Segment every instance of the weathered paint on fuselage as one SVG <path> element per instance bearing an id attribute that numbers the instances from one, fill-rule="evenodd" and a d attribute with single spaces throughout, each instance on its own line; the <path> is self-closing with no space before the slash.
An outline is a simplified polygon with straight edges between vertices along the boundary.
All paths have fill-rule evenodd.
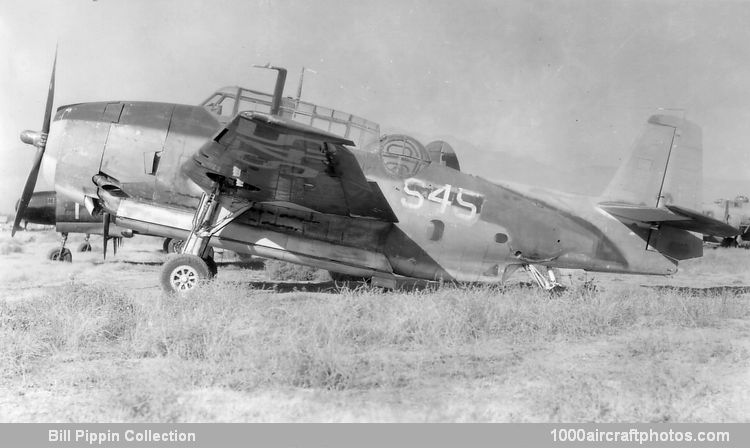
<path id="1" fill-rule="evenodd" d="M 382 169 L 378 154 L 367 153 L 362 156 L 364 166 L 368 167 L 368 178 L 376 180 L 400 220 L 396 225 L 412 241 L 443 268 L 451 278 L 462 281 L 494 280 L 507 266 L 528 263 L 595 271 L 658 274 L 670 274 L 676 272 L 676 265 L 655 251 L 647 251 L 645 241 L 620 222 L 598 208 L 595 198 L 567 194 L 518 185 L 501 185 L 437 164 L 430 164 L 409 179 L 399 178 Z M 457 201 L 459 188 L 465 197 L 478 196 L 482 198 L 481 208 L 472 217 L 472 209 Z M 395 262 L 403 269 L 414 263 L 413 256 Z M 420 200 L 414 193 L 415 179 L 424 186 Z M 442 232 L 435 233 L 436 222 L 441 223 Z M 430 199 L 426 191 L 431 191 L 434 196 Z M 419 277 L 430 272 L 421 271 Z"/>
<path id="2" fill-rule="evenodd" d="M 595 199 L 542 191 L 535 188 L 501 185 L 432 162 L 406 179 L 386 170 L 378 148 L 352 149 L 368 179 L 376 182 L 396 215 L 398 223 L 321 213 L 280 203 L 257 203 L 213 238 L 212 244 L 243 252 L 304 263 L 353 274 L 390 273 L 433 280 L 497 280 L 507 266 L 532 263 L 599 271 L 656 274 L 675 273 L 675 264 L 657 252 L 646 250 L 646 242 L 629 228 L 597 207 Z M 222 128 L 218 120 L 202 107 L 159 103 L 115 102 L 72 105 L 58 109 L 48 143 L 48 150 L 57 160 L 55 179 L 57 192 L 82 204 L 87 196 L 104 198 L 106 207 L 117 214 L 116 223 L 141 232 L 170 237 L 187 235 L 202 190 L 185 176 L 182 167 Z M 112 179 L 98 190 L 91 177 L 101 172 Z"/>
<path id="3" fill-rule="evenodd" d="M 118 181 L 121 188 L 132 198 L 145 201 L 156 201 L 168 207 L 195 207 L 202 191 L 196 185 L 180 174 L 180 166 L 209 138 L 219 129 L 219 122 L 203 108 L 163 103 L 137 102 L 102 102 L 64 106 L 59 109 L 53 123 L 48 144 L 53 157 L 58 158 L 55 173 L 55 189 L 83 204 L 85 195 L 96 197 L 96 187 L 90 180 L 95 173 L 104 172 Z"/>

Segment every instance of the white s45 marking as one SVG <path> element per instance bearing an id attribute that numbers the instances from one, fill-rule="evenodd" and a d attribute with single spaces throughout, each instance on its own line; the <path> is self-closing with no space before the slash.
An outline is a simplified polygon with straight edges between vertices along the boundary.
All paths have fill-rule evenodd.
<path id="1" fill-rule="evenodd" d="M 401 204 L 405 207 L 413 209 L 418 209 L 424 206 L 427 201 L 441 205 L 439 209 L 440 213 L 444 213 L 448 210 L 449 206 L 455 216 L 462 219 L 469 220 L 475 219 L 480 212 L 484 200 L 484 196 L 478 193 L 448 184 L 437 186 L 428 185 L 425 181 L 413 178 L 409 178 L 404 181 L 404 192 L 408 197 L 401 197 Z"/>

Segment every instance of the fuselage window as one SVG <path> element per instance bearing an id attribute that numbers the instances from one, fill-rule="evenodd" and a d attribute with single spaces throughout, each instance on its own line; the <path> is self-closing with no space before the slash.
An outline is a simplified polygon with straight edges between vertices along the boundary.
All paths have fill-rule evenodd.
<path id="1" fill-rule="evenodd" d="M 506 234 L 502 233 L 499 233 L 495 234 L 495 241 L 496 243 L 503 244 L 507 242 L 508 241 L 508 237 Z"/>
<path id="2" fill-rule="evenodd" d="M 443 222 L 439 220 L 430 220 L 431 225 L 429 227 L 429 239 L 433 241 L 438 241 L 442 239 L 444 231 L 445 226 Z"/>

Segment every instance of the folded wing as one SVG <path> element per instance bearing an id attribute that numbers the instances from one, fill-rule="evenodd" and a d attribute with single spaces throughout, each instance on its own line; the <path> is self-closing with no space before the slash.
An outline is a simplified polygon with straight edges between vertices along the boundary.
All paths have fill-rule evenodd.
<path id="1" fill-rule="evenodd" d="M 356 157 L 345 145 L 354 146 L 350 140 L 282 117 L 253 112 L 239 114 L 191 159 L 183 167 L 189 177 L 206 190 L 210 190 L 214 181 L 221 180 L 230 187 L 227 194 L 233 200 L 241 202 L 281 202 L 323 213 L 370 218 L 393 222 L 396 218 L 377 185 L 367 180 Z"/>

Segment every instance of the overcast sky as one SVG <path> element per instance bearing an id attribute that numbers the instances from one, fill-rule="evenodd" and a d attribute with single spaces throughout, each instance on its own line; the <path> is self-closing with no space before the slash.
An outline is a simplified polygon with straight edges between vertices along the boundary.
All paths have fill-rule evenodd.
<path id="1" fill-rule="evenodd" d="M 413 1 L 399 0 L 336 1 L 268 0 L 181 1 L 137 0 L 1 0 L 0 11 L 0 211 L 7 211 L 19 196 L 34 153 L 17 139 L 21 129 L 40 129 L 55 43 L 59 43 L 56 107 L 67 103 L 106 100 L 150 100 L 196 104 L 221 85 L 240 85 L 271 90 L 273 77 L 250 66 L 267 61 L 291 70 L 286 95 L 293 95 L 302 65 L 317 71 L 307 75 L 302 98 L 379 121 L 384 128 L 412 132 L 422 137 L 451 136 L 485 150 L 526 157 L 569 170 L 579 165 L 618 166 L 649 115 L 664 107 L 699 123 L 704 130 L 705 177 L 739 181 L 750 176 L 750 153 L 746 150 L 750 115 L 750 1 L 574 0 Z M 533 164 L 528 164 L 528 184 L 534 184 Z"/>

